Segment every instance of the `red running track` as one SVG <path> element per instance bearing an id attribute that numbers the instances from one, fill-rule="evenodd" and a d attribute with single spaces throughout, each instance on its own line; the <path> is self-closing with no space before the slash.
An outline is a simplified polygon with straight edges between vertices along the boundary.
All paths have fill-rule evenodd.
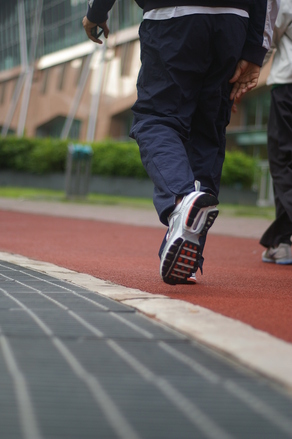
<path id="1" fill-rule="evenodd" d="M 204 253 L 205 260 L 203 276 L 198 275 L 198 285 L 169 286 L 161 281 L 159 274 L 159 260 L 157 254 L 165 230 L 161 228 L 131 226 L 103 222 L 5 211 L 0 211 L 0 251 L 9 252 L 52 263 L 75 271 L 84 273 L 125 286 L 190 302 L 210 309 L 214 311 L 241 321 L 289 342 L 292 342 L 292 267 L 261 263 L 262 248 L 255 239 L 248 239 L 213 235 L 209 235 Z"/>

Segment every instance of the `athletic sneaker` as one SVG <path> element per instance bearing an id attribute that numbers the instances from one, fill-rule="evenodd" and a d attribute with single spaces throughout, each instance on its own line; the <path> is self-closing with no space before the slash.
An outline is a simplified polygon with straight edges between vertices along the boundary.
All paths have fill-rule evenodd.
<path id="1" fill-rule="evenodd" d="M 278 247 L 274 248 L 271 247 L 265 250 L 262 254 L 262 260 L 263 262 L 274 263 L 283 265 L 287 265 L 292 264 L 292 257 L 291 248 L 290 244 L 280 243 Z"/>
<path id="2" fill-rule="evenodd" d="M 160 268 L 160 274 L 165 283 L 172 284 L 185 284 L 197 270 L 201 254 L 200 253 L 199 237 L 205 235 L 214 222 L 218 214 L 218 210 L 215 206 L 219 203 L 216 197 L 210 194 L 198 191 L 195 191 L 184 197 L 182 201 L 177 205 L 169 217 L 169 231 L 167 237 L 167 241 L 161 257 Z"/>

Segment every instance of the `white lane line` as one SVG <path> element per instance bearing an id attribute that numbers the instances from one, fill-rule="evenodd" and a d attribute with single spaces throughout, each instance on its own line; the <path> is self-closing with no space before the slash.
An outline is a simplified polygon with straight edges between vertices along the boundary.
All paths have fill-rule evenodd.
<path id="1" fill-rule="evenodd" d="M 227 380 L 224 384 L 224 386 L 228 391 L 239 399 L 248 406 L 255 412 L 265 418 L 270 423 L 275 425 L 279 429 L 286 433 L 290 437 L 292 438 L 292 424 L 291 420 L 287 418 L 277 411 L 269 406 L 265 402 L 249 392 L 244 389 L 231 380 Z"/>
<path id="2" fill-rule="evenodd" d="M 6 291 L 1 288 L 5 295 L 15 302 L 28 313 L 35 322 L 49 337 L 53 344 L 78 378 L 85 384 L 116 434 L 121 439 L 142 439 L 122 414 L 114 402 L 103 388 L 97 378 L 88 372 L 86 370 L 78 360 L 69 350 L 63 342 L 57 337 L 53 335 L 53 331 L 30 309 L 21 302 Z M 36 437 L 28 437 L 25 439 L 39 439 Z"/>
<path id="3" fill-rule="evenodd" d="M 212 384 L 219 384 L 221 381 L 221 377 L 214 373 L 207 368 L 196 361 L 190 358 L 186 355 L 180 352 L 168 344 L 164 342 L 159 342 L 158 345 L 161 348 L 166 352 L 179 361 L 190 367 L 193 371 Z"/>
<path id="4" fill-rule="evenodd" d="M 18 365 L 9 342 L 3 334 L 0 334 L 0 344 L 5 362 L 6 362 L 7 369 L 12 379 L 17 402 L 18 409 L 20 417 L 20 421 L 23 433 L 25 439 L 42 439 L 43 437 L 40 431 L 34 411 L 33 405 L 24 375 Z"/>
<path id="5" fill-rule="evenodd" d="M 225 431 L 200 409 L 188 398 L 183 395 L 183 394 L 170 384 L 167 380 L 156 375 L 143 364 L 114 341 L 109 339 L 107 343 L 118 355 L 126 361 L 129 366 L 145 380 L 149 382 L 157 388 L 187 419 L 209 439 L 230 439 L 234 437 Z"/>
<path id="6" fill-rule="evenodd" d="M 232 380 L 222 378 L 218 375 L 207 368 L 202 366 L 196 361 L 172 347 L 164 342 L 158 342 L 159 346 L 165 351 L 182 363 L 186 365 L 212 384 L 217 385 L 221 384 L 224 389 L 242 402 L 248 407 L 256 413 L 260 415 L 270 423 L 275 425 L 278 428 L 292 437 L 292 422 L 287 418 L 262 400 L 236 383 Z"/>
<path id="7" fill-rule="evenodd" d="M 76 313 L 72 311 L 67 307 L 55 299 L 49 294 L 44 293 L 40 290 L 22 282 L 14 279 L 6 275 L 1 275 L 9 280 L 15 281 L 15 282 L 32 290 L 37 294 L 45 298 L 55 304 L 62 309 L 66 311 L 75 319 L 84 325 L 88 329 L 92 332 L 99 337 L 103 337 L 104 334 L 81 317 Z M 138 333 L 142 334 L 145 337 L 150 339 L 154 337 L 150 332 L 140 327 L 134 323 L 127 320 L 118 314 L 113 312 L 109 312 L 109 316 L 110 315 L 123 323 Z M 40 280 L 53 285 L 58 286 L 51 281 L 45 281 L 42 279 L 32 275 L 30 276 Z M 64 287 L 69 293 L 74 293 L 74 291 Z M 106 310 L 108 310 L 108 308 L 102 305 L 99 306 L 102 307 Z M 100 304 L 90 300 L 93 304 L 98 305 Z M 78 295 L 83 299 L 87 299 L 81 295 Z"/>
<path id="8" fill-rule="evenodd" d="M 154 335 L 148 331 L 144 329 L 132 322 L 126 319 L 119 314 L 111 311 L 111 312 L 108 313 L 113 317 L 117 319 L 138 333 L 149 339 L 153 339 L 154 337 Z"/>
<path id="9" fill-rule="evenodd" d="M 291 372 L 292 356 L 292 345 L 265 332 L 254 328 L 249 325 L 228 317 L 223 316 L 208 309 L 179 300 L 171 299 L 166 296 L 151 294 L 135 289 L 113 284 L 94 277 L 45 262 L 35 260 L 19 255 L 0 252 L 0 260 L 37 271 L 98 293 L 103 296 L 130 306 L 145 315 L 150 315 L 157 321 L 168 326 L 168 327 L 192 338 L 210 347 L 230 356 L 235 360 L 244 365 L 287 388 L 292 390 L 292 376 Z"/>
<path id="10" fill-rule="evenodd" d="M 70 310 L 68 310 L 68 314 L 71 316 L 82 325 L 96 336 L 99 338 L 100 338 L 104 337 L 104 333 L 94 326 L 92 325 L 77 314 L 74 312 Z"/>
<path id="11" fill-rule="evenodd" d="M 151 370 L 147 368 L 138 360 L 112 340 L 108 340 L 107 344 L 135 370 L 142 378 L 156 386 L 160 391 L 185 417 L 209 439 L 235 439 L 220 427 L 191 401 L 175 388 L 165 379 L 155 375 Z M 79 377 L 88 385 L 96 378 L 92 376 L 89 381 L 82 375 L 80 373 L 81 364 L 73 363 L 68 350 L 64 344 L 58 339 L 58 343 L 55 342 L 56 337 L 54 336 L 52 340 L 55 345 Z M 34 320 L 37 322 L 40 320 L 33 311 L 28 308 L 17 299 L 6 292 L 6 294 L 10 297 L 30 314 L 33 319 L 35 315 L 38 320 Z M 81 324 L 87 327 L 87 322 L 80 317 L 78 320 Z M 60 350 L 60 342 L 65 349 Z"/>
<path id="12" fill-rule="evenodd" d="M 20 284 L 29 288 L 30 289 L 34 290 L 36 294 L 41 296 L 53 303 L 60 308 L 65 311 L 72 317 L 80 323 L 85 327 L 91 332 L 98 337 L 104 337 L 104 333 L 92 325 L 77 314 L 61 303 L 54 299 L 48 295 L 35 288 L 25 284 L 25 283 L 15 280 L 16 283 Z M 14 280 L 13 279 L 8 277 L 9 276 L 5 276 L 5 277 L 10 280 Z"/>
<path id="13" fill-rule="evenodd" d="M 100 308 L 105 310 L 109 310 L 109 308 L 101 304 L 96 302 L 91 299 L 81 295 L 81 294 L 77 293 L 73 290 L 65 287 L 61 285 L 55 283 L 44 279 L 40 277 L 33 275 L 30 273 L 25 272 L 21 270 L 17 270 L 10 267 L 7 267 L 2 264 L 0 264 L 0 266 L 7 268 L 8 268 L 12 271 L 16 271 L 26 275 L 33 278 L 57 287 L 69 292 L 75 296 L 79 297 L 87 301 Z M 21 282 L 22 281 L 17 281 L 11 278 L 10 279 L 15 281 L 33 290 L 37 290 L 31 286 Z M 8 278 L 9 277 L 5 275 L 1 273 L 0 273 L 0 276 Z"/>
<path id="14" fill-rule="evenodd" d="M 226 390 L 231 393 L 259 414 L 285 432 L 291 433 L 292 429 L 292 423 L 276 411 L 264 403 L 249 392 L 246 391 L 233 382 L 229 380 L 228 383 L 222 383 Z M 159 345 L 170 354 L 186 364 L 193 370 L 198 373 L 207 380 L 217 385 L 221 380 L 221 378 L 203 366 L 161 341 Z M 38 290 L 34 288 L 36 292 L 51 301 L 65 310 L 77 321 L 91 332 L 98 337 L 103 337 L 104 334 L 77 314 L 55 300 Z M 126 319 L 116 313 L 110 312 L 109 314 L 111 315 L 147 338 L 152 339 L 154 335 L 135 324 L 126 320 Z M 32 276 L 41 281 L 44 280 L 36 276 Z M 15 281 L 21 284 L 27 286 L 26 284 L 18 281 Z M 64 287 L 67 291 L 72 292 L 69 288 Z M 45 281 L 50 284 L 55 285 L 53 282 Z"/>
<path id="15" fill-rule="evenodd" d="M 218 383 L 221 381 L 226 390 L 228 391 L 238 398 L 251 408 L 271 422 L 272 421 L 279 428 L 291 434 L 292 428 L 292 423 L 276 411 L 252 394 L 246 391 L 230 380 L 223 382 L 221 378 L 203 366 L 168 345 L 164 342 L 160 342 L 159 345 L 165 350 L 178 359 L 186 364 L 203 377 L 214 384 Z M 135 325 L 138 332 L 145 331 L 136 325 L 131 323 L 130 326 L 134 328 Z M 89 324 L 83 319 L 79 318 L 80 323 L 85 326 Z M 91 325 L 87 328 L 93 332 L 97 329 Z M 148 331 L 145 332 L 146 337 Z M 38 279 L 43 281 L 43 279 L 39 278 Z M 126 319 L 121 318 L 122 320 Z"/>

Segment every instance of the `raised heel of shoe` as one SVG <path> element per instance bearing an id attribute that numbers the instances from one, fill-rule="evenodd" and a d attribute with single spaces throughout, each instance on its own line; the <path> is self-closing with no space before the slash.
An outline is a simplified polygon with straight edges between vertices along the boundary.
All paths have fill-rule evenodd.
<path id="1" fill-rule="evenodd" d="M 186 216 L 185 221 L 185 229 L 197 234 L 205 235 L 214 222 L 218 214 L 218 210 L 216 207 L 219 202 L 216 197 L 210 194 L 204 193 L 195 199 Z"/>

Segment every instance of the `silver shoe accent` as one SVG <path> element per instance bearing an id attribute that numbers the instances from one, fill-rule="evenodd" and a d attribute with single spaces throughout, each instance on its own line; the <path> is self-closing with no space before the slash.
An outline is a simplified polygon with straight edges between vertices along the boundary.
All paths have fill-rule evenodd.
<path id="1" fill-rule="evenodd" d="M 195 191 L 184 197 L 182 201 L 177 206 L 169 217 L 169 231 L 167 237 L 167 242 L 162 253 L 160 267 L 160 274 L 164 282 L 171 284 L 185 283 L 198 268 L 198 262 L 201 256 L 199 241 L 199 237 L 206 234 L 218 215 L 218 210 L 216 206 L 219 202 L 215 196 L 203 192 Z"/>

